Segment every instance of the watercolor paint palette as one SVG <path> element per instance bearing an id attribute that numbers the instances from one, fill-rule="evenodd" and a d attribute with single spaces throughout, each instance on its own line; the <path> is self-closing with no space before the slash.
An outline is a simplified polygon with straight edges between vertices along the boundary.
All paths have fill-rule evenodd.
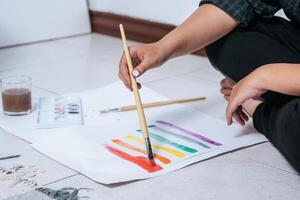
<path id="1" fill-rule="evenodd" d="M 39 100 L 38 123 L 37 129 L 38 128 L 42 129 L 57 128 L 72 125 L 82 125 L 83 123 L 82 106 L 80 97 L 72 96 L 59 96 L 57 97 L 50 97 L 52 98 L 41 97 Z"/>

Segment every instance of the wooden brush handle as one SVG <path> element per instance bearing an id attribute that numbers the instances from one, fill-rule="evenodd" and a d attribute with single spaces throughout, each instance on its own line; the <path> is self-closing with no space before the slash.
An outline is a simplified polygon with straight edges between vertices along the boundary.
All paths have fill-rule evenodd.
<path id="1" fill-rule="evenodd" d="M 154 102 L 148 103 L 143 104 L 143 108 L 147 108 L 160 106 L 173 104 L 178 103 L 184 103 L 196 101 L 203 100 L 206 98 L 204 97 L 195 97 L 193 98 L 189 98 L 179 99 L 163 101 Z M 134 110 L 136 109 L 136 105 L 128 105 L 130 106 L 125 106 L 121 108 L 123 112 L 124 111 L 129 111 Z"/>
<path id="2" fill-rule="evenodd" d="M 148 128 L 144 112 L 140 95 L 137 84 L 136 80 L 133 76 L 132 71 L 133 73 L 133 67 L 130 53 L 128 47 L 124 29 L 122 24 L 119 25 L 124 48 L 125 56 L 126 57 L 129 74 L 131 79 L 132 87 L 134 94 L 135 99 L 136 107 L 138 113 L 141 129 L 143 132 L 144 139 L 145 138 L 149 138 Z"/>

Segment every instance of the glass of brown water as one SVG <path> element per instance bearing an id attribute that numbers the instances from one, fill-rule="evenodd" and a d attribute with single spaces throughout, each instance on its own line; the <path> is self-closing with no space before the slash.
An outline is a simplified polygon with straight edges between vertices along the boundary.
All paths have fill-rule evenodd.
<path id="1" fill-rule="evenodd" d="M 31 78 L 26 76 L 12 76 L 2 79 L 1 82 L 2 102 L 3 106 L 3 113 L 7 115 L 25 115 L 31 113 L 32 106 L 31 97 Z"/>

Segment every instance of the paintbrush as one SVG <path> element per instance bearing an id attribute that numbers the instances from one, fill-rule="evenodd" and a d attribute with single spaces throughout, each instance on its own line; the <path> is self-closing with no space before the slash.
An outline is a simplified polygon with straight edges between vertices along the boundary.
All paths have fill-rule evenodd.
<path id="1" fill-rule="evenodd" d="M 207 99 L 204 97 L 195 97 L 193 98 L 189 98 L 179 99 L 163 101 L 154 102 L 142 104 L 143 108 L 157 107 L 158 106 L 169 105 L 179 103 L 184 103 L 196 101 Z M 99 112 L 102 114 L 113 112 L 121 112 L 134 110 L 136 109 L 136 105 L 126 105 L 128 106 L 124 106 L 110 109 L 102 110 Z"/>
<path id="2" fill-rule="evenodd" d="M 121 35 L 124 48 L 125 56 L 126 57 L 129 74 L 131 79 L 132 87 L 135 99 L 136 106 L 139 118 L 140 125 L 142 130 L 146 148 L 148 158 L 152 164 L 155 164 L 150 140 L 149 135 L 148 128 L 141 99 L 136 80 L 133 76 L 132 71 L 133 73 L 133 67 L 131 58 L 128 47 L 124 29 L 122 24 L 121 23 L 119 27 L 120 29 Z"/>
<path id="3" fill-rule="evenodd" d="M 10 155 L 12 156 L 0 157 L 0 160 L 4 160 L 16 158 L 20 157 L 22 155 Z"/>

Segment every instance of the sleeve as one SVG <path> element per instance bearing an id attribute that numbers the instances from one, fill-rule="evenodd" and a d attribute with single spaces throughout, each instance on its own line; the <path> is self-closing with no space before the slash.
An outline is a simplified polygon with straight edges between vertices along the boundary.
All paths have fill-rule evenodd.
<path id="1" fill-rule="evenodd" d="M 246 0 L 202 0 L 199 5 L 200 6 L 208 3 L 213 4 L 218 7 L 220 8 L 233 17 L 237 20 L 239 21 L 241 26 L 248 26 L 250 22 L 254 19 L 255 15 L 255 11 L 251 4 Z"/>

